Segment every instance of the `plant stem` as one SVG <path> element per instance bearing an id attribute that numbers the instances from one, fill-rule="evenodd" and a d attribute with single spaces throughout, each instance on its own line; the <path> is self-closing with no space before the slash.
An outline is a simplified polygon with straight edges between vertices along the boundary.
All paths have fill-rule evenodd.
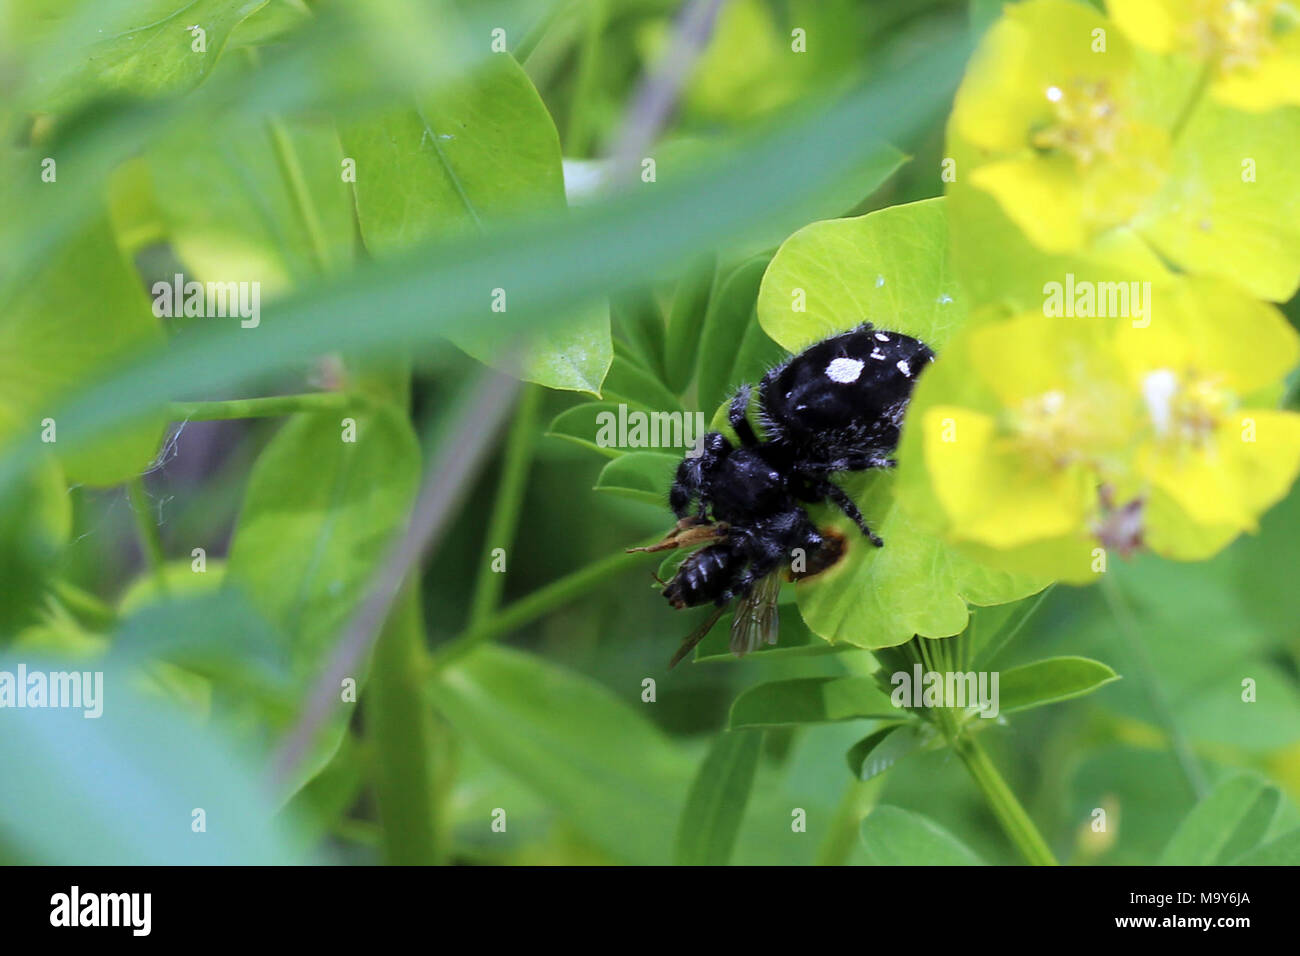
<path id="1" fill-rule="evenodd" d="M 277 116 L 272 115 L 266 122 L 276 156 L 304 230 L 307 235 L 318 268 L 322 274 L 329 275 L 332 271 L 331 257 L 321 221 L 296 150 L 284 122 Z"/>
<path id="2" fill-rule="evenodd" d="M 172 402 L 167 405 L 168 418 L 172 421 L 206 421 L 274 417 L 303 412 L 343 411 L 365 405 L 365 398 L 355 394 L 342 392 L 314 392 L 308 393 L 222 401 L 186 402 Z"/>
<path id="3" fill-rule="evenodd" d="M 854 848 L 858 843 L 860 826 L 869 809 L 877 802 L 885 777 L 879 775 L 867 781 L 852 780 L 847 786 L 830 824 L 827 835 L 819 849 L 816 863 L 820 866 L 831 866 L 846 865 Z"/>
<path id="4" fill-rule="evenodd" d="M 1030 865 L 1058 865 L 1055 857 L 1028 815 L 992 762 L 970 733 L 964 733 L 952 741 L 953 748 L 965 765 L 985 798 L 1004 831 Z"/>
<path id="5" fill-rule="evenodd" d="M 640 554 L 615 554 L 585 567 L 535 591 L 435 649 L 432 655 L 430 672 L 436 673 L 478 645 L 522 626 L 569 602 L 599 584 L 642 562 L 645 558 Z"/>
<path id="6" fill-rule="evenodd" d="M 589 106 L 597 76 L 600 39 L 606 20 L 605 0 L 587 0 L 582 33 L 578 54 L 578 67 L 565 136 L 565 156 L 582 157 L 587 155 L 590 149 L 590 136 Z"/>
<path id="7" fill-rule="evenodd" d="M 126 487 L 131 508 L 133 512 L 143 554 L 157 584 L 160 594 L 165 595 L 169 592 L 164 573 L 165 558 L 157 525 L 152 519 L 152 504 L 144 488 L 142 478 L 138 476 L 128 481 Z"/>
<path id="8" fill-rule="evenodd" d="M 541 17 L 537 23 L 528 31 L 512 52 L 513 57 L 522 64 L 527 61 L 540 42 L 555 23 L 575 5 L 573 0 L 567 2 L 555 2 L 549 11 Z"/>
<path id="9" fill-rule="evenodd" d="M 1209 793 L 1209 784 L 1190 743 L 1182 731 L 1158 683 L 1155 671 L 1133 614 L 1114 579 L 1109 575 L 1102 575 L 1101 590 L 1137 663 L 1140 680 L 1151 706 L 1169 739 L 1170 745 L 1194 798 L 1199 801 Z"/>
<path id="10" fill-rule="evenodd" d="M 1176 143 L 1202 99 L 1211 79 L 1212 73 L 1212 67 L 1207 63 L 1202 68 L 1180 112 L 1171 128 L 1170 139 Z"/>
<path id="11" fill-rule="evenodd" d="M 473 628 L 487 620 L 498 605 L 504 585 L 505 573 L 493 571 L 494 551 L 498 548 L 507 551 L 513 542 L 524 497 L 524 487 L 534 451 L 534 430 L 540 404 L 541 390 L 538 386 L 522 386 L 519 401 L 506 440 L 503 464 L 492 515 L 484 541 L 484 552 L 481 559 L 469 616 L 469 626 Z"/>
<path id="12" fill-rule="evenodd" d="M 418 588 L 414 581 L 407 581 L 376 643 L 370 680 L 364 696 L 367 731 L 372 743 L 374 791 L 381 822 L 381 840 L 386 862 L 401 865 L 423 865 L 441 862 L 445 848 L 441 832 L 442 809 L 434 764 L 436 752 L 436 729 L 432 711 L 423 695 L 420 674 L 427 661 Z"/>
<path id="13" fill-rule="evenodd" d="M 117 622 L 117 613 L 112 607 L 96 596 L 62 578 L 58 578 L 51 582 L 50 588 L 56 598 L 79 622 L 95 630 L 105 630 L 110 628 Z"/>

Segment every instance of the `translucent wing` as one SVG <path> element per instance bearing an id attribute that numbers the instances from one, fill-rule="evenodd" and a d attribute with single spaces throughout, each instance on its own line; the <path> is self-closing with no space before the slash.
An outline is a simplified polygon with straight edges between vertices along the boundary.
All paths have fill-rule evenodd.
<path id="1" fill-rule="evenodd" d="M 778 600 L 781 583 L 780 573 L 772 573 L 760 579 L 746 596 L 738 602 L 731 629 L 730 649 L 738 657 L 754 650 L 763 644 L 776 645 L 778 634 Z"/>

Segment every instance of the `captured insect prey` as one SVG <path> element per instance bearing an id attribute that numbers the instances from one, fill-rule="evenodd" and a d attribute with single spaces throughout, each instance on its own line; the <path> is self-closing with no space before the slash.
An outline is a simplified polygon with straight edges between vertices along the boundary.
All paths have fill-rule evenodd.
<path id="1" fill-rule="evenodd" d="M 654 551 L 701 546 L 685 558 L 662 591 L 669 604 L 678 609 L 713 603 L 717 608 L 701 627 L 688 636 L 670 662 L 673 667 L 704 637 L 734 599 L 737 603 L 731 630 L 730 650 L 739 656 L 778 639 L 777 600 L 782 579 L 798 580 L 824 571 L 840 559 L 848 545 L 835 531 L 816 527 L 804 506 L 828 500 L 842 510 L 874 547 L 884 546 L 850 497 L 830 477 L 837 472 L 889 468 L 915 381 L 935 353 L 916 338 L 863 325 L 819 342 L 768 372 L 758 386 L 758 418 L 766 435 L 761 441 L 746 417 L 753 387 L 741 385 L 730 403 L 728 419 L 740 443 L 738 447 L 717 431 L 706 434 L 696 455 L 682 459 L 668 497 L 678 523 L 660 543 L 636 550 Z"/>

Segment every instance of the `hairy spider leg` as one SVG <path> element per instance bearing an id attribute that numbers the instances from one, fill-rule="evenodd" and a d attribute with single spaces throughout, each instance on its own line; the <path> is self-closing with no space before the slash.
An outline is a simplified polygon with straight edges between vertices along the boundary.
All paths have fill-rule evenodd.
<path id="1" fill-rule="evenodd" d="M 751 396 L 752 386 L 746 384 L 739 387 L 731 400 L 727 419 L 744 447 L 756 447 L 760 442 L 747 417 L 747 412 Z"/>
<path id="2" fill-rule="evenodd" d="M 812 481 L 810 491 L 828 499 L 841 509 L 859 528 L 864 535 L 877 547 L 882 547 L 884 542 L 868 526 L 860 510 L 845 491 L 826 477 Z"/>

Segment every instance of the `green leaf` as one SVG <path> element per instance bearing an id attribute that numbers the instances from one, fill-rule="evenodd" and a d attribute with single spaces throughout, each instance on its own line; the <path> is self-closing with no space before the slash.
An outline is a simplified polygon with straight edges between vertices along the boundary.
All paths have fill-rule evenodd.
<path id="1" fill-rule="evenodd" d="M 668 863 L 680 808 L 684 803 L 691 776 L 691 764 L 660 731 L 629 704 L 588 679 L 528 654 L 496 647 L 484 647 L 449 667 L 430 684 L 434 706 L 482 752 L 536 790 L 572 825 L 620 860 L 641 864 Z M 627 699 L 639 701 L 640 686 L 630 689 Z M 507 828 L 513 827 L 507 805 Z"/>
<path id="2" fill-rule="evenodd" d="M 695 368 L 701 333 L 704 327 L 717 274 L 717 257 L 710 253 L 700 256 L 689 267 L 679 281 L 671 306 L 666 335 L 666 383 L 671 390 L 679 394 L 685 391 L 691 381 Z"/>
<path id="3" fill-rule="evenodd" d="M 1119 678 L 1113 669 L 1097 661 L 1077 656 L 1062 656 L 1043 660 L 1002 671 L 999 678 L 998 702 L 1001 713 L 1031 709 L 1039 706 L 1086 695 Z"/>
<path id="4" fill-rule="evenodd" d="M 265 5 L 266 0 L 132 0 L 128 2 L 109 2 L 53 14 L 40 20 L 39 36 L 59 32 L 76 37 L 70 47 L 58 45 L 44 61 L 51 69 L 36 74 L 41 78 L 30 90 L 29 110 L 52 112 L 65 112 L 95 97 L 121 93 L 150 97 L 187 90 L 199 84 L 214 68 L 231 33 L 244 19 Z M 196 49 L 200 37 L 190 29 L 195 24 L 203 30 L 201 50 Z M 94 14 L 93 28 L 86 18 Z"/>
<path id="5" fill-rule="evenodd" d="M 508 54 L 493 57 L 468 79 L 419 98 L 416 103 L 345 127 L 341 133 L 347 155 L 356 160 L 356 209 L 366 247 L 376 256 L 390 256 L 430 237 L 482 232 L 505 218 L 565 205 L 560 143 L 549 113 L 527 75 Z M 525 379 L 553 388 L 599 393 L 612 356 L 607 305 L 580 308 L 559 329 L 531 342 L 522 373 Z M 508 368 L 516 340 L 484 324 L 456 328 L 449 337 L 468 353 L 485 363 Z M 499 312 L 513 307 L 509 283 L 479 289 L 484 308 Z"/>
<path id="6" fill-rule="evenodd" d="M 930 726 L 919 721 L 908 721 L 884 726 L 865 737 L 852 747 L 845 756 L 851 773 L 861 781 L 867 781 L 887 771 L 900 761 L 921 749 L 933 747 L 942 743 Z"/>
<path id="7" fill-rule="evenodd" d="M 764 277 L 758 300 L 759 323 L 778 344 L 793 352 L 867 320 L 881 327 L 919 337 L 942 355 L 944 343 L 966 319 L 966 303 L 948 265 L 948 236 L 942 199 L 891 207 L 862 217 L 813 223 L 782 244 Z M 838 528 L 848 541 L 847 555 L 833 567 L 800 585 L 799 608 L 810 628 L 827 640 L 871 648 L 899 645 L 914 636 L 943 637 L 961 633 L 969 620 L 968 604 L 996 604 L 1015 600 L 1040 589 L 1048 582 L 992 570 L 953 550 L 896 503 L 896 483 L 907 476 L 880 472 L 852 474 L 838 479 L 886 546 L 873 548 L 839 510 L 823 506 L 811 510 L 815 521 Z"/>
<path id="8" fill-rule="evenodd" d="M 25 476 L 15 495 L 0 501 L 0 580 L 5 584 L 0 590 L 0 635 L 9 636 L 22 624 L 32 619 L 42 598 L 48 574 L 53 569 L 71 534 L 73 516 L 71 503 L 62 471 L 54 460 L 47 460 L 42 467 Z"/>
<path id="9" fill-rule="evenodd" d="M 651 373 L 623 356 L 616 354 L 602 387 L 602 397 L 605 401 L 634 403 L 644 408 L 679 412 L 683 409 L 678 397 Z"/>
<path id="10" fill-rule="evenodd" d="M 877 807 L 862 821 L 860 835 L 871 865 L 913 866 L 918 865 L 953 866 L 983 865 L 983 861 L 970 849 L 950 833 L 928 818 L 896 807 L 886 805 Z"/>
<path id="11" fill-rule="evenodd" d="M 939 353 L 952 333 L 966 320 L 967 306 L 949 266 L 947 226 L 943 199 L 933 199 L 887 208 L 860 217 L 816 222 L 796 232 L 781 246 L 764 276 L 758 302 L 759 319 L 766 333 L 792 353 L 867 320 L 881 328 L 905 333 L 922 339 Z"/>
<path id="12" fill-rule="evenodd" d="M 1234 865 L 1281 866 L 1300 866 L 1300 827 L 1259 845 L 1230 861 Z"/>
<path id="13" fill-rule="evenodd" d="M 129 351 L 157 345 L 164 336 L 135 277 L 118 248 L 105 219 L 97 217 L 88 230 L 59 250 L 38 274 L 32 275 L 10 306 L 0 311 L 0 441 L 18 433 L 44 437 L 47 418 L 53 418 L 53 443 L 41 447 L 62 451 L 59 416 L 51 414 L 54 405 L 64 394 L 103 373 Z M 113 485 L 147 470 L 158 446 L 164 426 L 161 411 L 155 411 L 135 426 L 108 430 L 87 447 L 62 455 L 69 482 L 97 485 Z"/>
<path id="14" fill-rule="evenodd" d="M 1254 773 L 1241 773 L 1223 780 L 1185 817 L 1166 847 L 1159 861 L 1161 865 L 1213 865 L 1231 862 L 1255 848 L 1268 830 L 1276 813 L 1281 797 L 1279 789 Z"/>
<path id="15" fill-rule="evenodd" d="M 703 409 L 712 409 L 724 403 L 729 397 L 730 390 L 751 379 L 740 378 L 738 374 L 753 372 L 752 367 L 742 368 L 746 357 L 743 346 L 751 328 L 755 326 L 755 309 L 759 287 L 771 257 L 756 256 L 743 263 L 728 275 L 711 301 L 700 338 L 697 377 L 697 405 Z M 755 330 L 766 339 L 760 328 Z"/>
<path id="16" fill-rule="evenodd" d="M 383 407 L 355 416 L 355 441 L 346 441 L 340 419 L 328 414 L 298 415 L 288 421 L 261 454 L 253 470 L 232 541 L 225 584 L 242 589 L 271 621 L 290 635 L 292 670 L 300 678 L 315 677 L 329 647 L 365 591 L 378 564 L 404 525 L 418 485 L 420 462 L 418 441 L 406 417 L 394 407 Z"/>
<path id="17" fill-rule="evenodd" d="M 275 817 L 260 769 L 224 738 L 218 725 L 197 726 L 185 715 L 137 692 L 133 674 L 120 668 L 103 667 L 102 715 L 87 720 L 79 708 L 5 709 L 5 732 L 0 735 L 0 764 L 23 770 L 0 775 L 0 856 L 16 856 L 16 862 L 50 865 L 256 865 L 304 862 L 286 820 Z M 67 671 L 67 663 L 50 665 L 24 659 L 28 671 Z M 205 812 L 206 833 L 192 830 L 195 807 Z M 15 674 L 17 661 L 0 660 L 0 671 Z"/>
<path id="18" fill-rule="evenodd" d="M 290 674 L 300 688 L 318 676 L 330 649 L 372 581 L 375 570 L 405 525 L 418 485 L 421 452 L 407 417 L 393 406 L 355 415 L 355 442 L 345 441 L 341 420 L 333 415 L 299 415 L 288 421 L 261 454 L 252 472 L 231 546 L 224 586 L 241 590 L 286 637 Z M 290 791 L 313 777 L 330 759 L 346 731 L 348 713 L 338 712 L 285 787 Z M 354 675 L 360 687 L 365 678 L 365 661 Z"/>
<path id="19" fill-rule="evenodd" d="M 668 455 L 654 452 L 634 451 L 613 460 L 604 467 L 597 479 L 595 489 L 660 506 L 666 506 L 668 493 L 677 467 L 682 459 L 677 455 Z"/>
<path id="20" fill-rule="evenodd" d="M 674 860 L 675 865 L 725 865 L 729 862 L 750 795 L 761 751 L 763 732 L 755 730 L 723 731 L 719 734 L 700 767 L 687 798 L 678 827 Z"/>
<path id="21" fill-rule="evenodd" d="M 548 426 L 546 435 L 570 441 L 614 460 L 632 450 L 618 445 L 618 425 L 620 421 L 620 403 L 603 401 L 582 403 L 560 413 Z M 627 413 L 635 411 L 649 415 L 649 409 L 631 402 L 625 402 Z"/>
<path id="22" fill-rule="evenodd" d="M 869 718 L 895 719 L 901 713 L 871 677 L 818 677 L 786 680 L 760 684 L 745 691 L 736 698 L 731 709 L 729 723 L 730 729 L 824 722 Z"/>
<path id="23" fill-rule="evenodd" d="M 351 265 L 355 253 L 352 196 L 340 174 L 343 155 L 334 127 L 325 123 L 274 120 L 253 122 L 228 119 L 197 128 L 187 123 L 146 155 L 154 205 L 170 241 L 185 268 L 185 278 L 206 282 L 257 282 L 262 305 L 311 279 L 344 271 Z M 256 328 L 236 329 L 246 336 L 257 335 Z"/>
<path id="24" fill-rule="evenodd" d="M 614 328 L 642 365 L 662 382 L 666 380 L 665 351 L 666 321 L 652 291 L 647 288 L 637 288 L 611 296 L 611 321 Z"/>

